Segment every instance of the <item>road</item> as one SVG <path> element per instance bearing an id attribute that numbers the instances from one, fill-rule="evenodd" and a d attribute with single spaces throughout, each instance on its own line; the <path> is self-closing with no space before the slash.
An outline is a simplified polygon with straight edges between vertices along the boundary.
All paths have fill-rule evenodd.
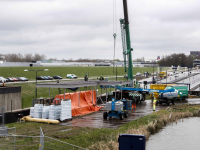
<path id="1" fill-rule="evenodd" d="M 179 73 L 177 76 L 178 77 L 172 76 L 168 76 L 167 79 L 162 79 L 164 80 L 157 81 L 157 84 L 162 83 L 174 82 L 176 80 L 180 78 L 187 77 L 187 78 L 177 82 L 177 83 L 181 83 L 183 84 L 185 83 L 190 84 L 190 89 L 194 88 L 194 87 L 199 85 L 200 83 L 200 73 L 199 71 L 192 71 L 191 75 L 189 76 L 188 77 L 188 72 Z M 148 81 L 148 82 L 152 81 L 152 77 L 148 77 L 150 78 L 143 79 L 139 81 L 139 82 Z M 147 88 L 150 89 L 150 84 L 149 85 L 148 83 Z M 199 74 L 195 75 L 193 75 L 197 73 L 199 73 Z M 196 89 L 199 91 L 199 88 Z"/>
<path id="2" fill-rule="evenodd" d="M 60 125 L 76 127 L 83 127 L 102 128 L 109 128 L 116 129 L 120 126 L 127 123 L 137 119 L 139 118 L 153 113 L 153 109 L 151 100 L 146 100 L 144 104 L 141 106 L 137 106 L 136 110 L 129 110 L 129 114 L 128 118 L 123 118 L 125 119 L 121 120 L 118 118 L 113 118 L 106 120 L 103 119 L 103 112 L 106 110 L 103 110 L 103 109 L 98 112 L 93 113 L 89 115 L 84 116 L 74 119 L 71 121 L 61 122 Z M 184 101 L 177 101 L 175 105 L 181 104 L 184 103 L 196 104 L 200 104 L 200 99 L 188 99 Z M 162 104 L 164 105 L 160 105 L 156 106 L 156 111 L 167 108 L 169 106 Z"/>

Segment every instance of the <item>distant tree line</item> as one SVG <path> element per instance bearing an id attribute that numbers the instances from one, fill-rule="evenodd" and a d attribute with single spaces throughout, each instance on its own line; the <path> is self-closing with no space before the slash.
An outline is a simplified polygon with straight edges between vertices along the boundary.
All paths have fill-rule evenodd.
<path id="1" fill-rule="evenodd" d="M 107 61 L 111 62 L 114 60 L 110 60 L 106 59 L 107 60 L 103 59 L 91 59 L 87 58 L 83 59 L 85 58 L 80 58 L 76 60 L 74 60 L 71 58 L 67 60 L 63 60 L 66 62 L 106 62 Z M 119 59 L 115 59 L 114 61 L 121 61 Z"/>
<path id="2" fill-rule="evenodd" d="M 5 54 L 0 54 L 0 56 L 2 56 L 5 58 L 3 59 L 7 61 L 5 62 L 24 62 L 39 61 L 47 59 L 45 58 L 47 57 L 43 54 L 40 54 L 42 55 L 36 53 L 35 55 L 29 54 L 25 54 L 23 55 L 19 53 L 17 54 L 7 54 L 3 55 Z"/>
<path id="3" fill-rule="evenodd" d="M 173 65 L 174 66 L 178 66 L 178 65 L 182 67 L 189 67 L 189 68 L 193 67 L 193 61 L 196 59 L 200 59 L 200 56 L 196 55 L 188 55 L 188 56 L 183 53 L 175 54 L 176 53 L 169 55 L 168 55 L 163 58 L 157 62 L 160 66 L 169 66 Z"/>
<path id="4" fill-rule="evenodd" d="M 143 56 L 142 58 L 138 58 L 132 61 L 135 62 L 145 62 L 145 58 Z"/>

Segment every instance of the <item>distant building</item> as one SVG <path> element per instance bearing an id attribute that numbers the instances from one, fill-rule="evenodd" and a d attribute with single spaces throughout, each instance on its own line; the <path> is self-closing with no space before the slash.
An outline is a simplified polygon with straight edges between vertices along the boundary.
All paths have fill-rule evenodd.
<path id="1" fill-rule="evenodd" d="M 200 51 L 190 51 L 190 55 L 193 55 L 200 56 Z"/>
<path id="2" fill-rule="evenodd" d="M 200 60 L 197 59 L 193 61 L 193 67 L 200 66 Z"/>

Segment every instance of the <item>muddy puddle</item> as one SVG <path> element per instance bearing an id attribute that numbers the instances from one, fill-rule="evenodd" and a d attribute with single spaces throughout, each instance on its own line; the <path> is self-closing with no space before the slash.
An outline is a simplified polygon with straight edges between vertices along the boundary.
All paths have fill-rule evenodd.
<path id="1" fill-rule="evenodd" d="M 176 123 L 178 124 L 175 123 L 168 125 L 159 131 L 160 132 L 156 134 L 151 136 L 147 142 L 146 145 L 146 150 L 200 150 L 200 117 L 192 117 L 190 118 L 181 120 Z"/>

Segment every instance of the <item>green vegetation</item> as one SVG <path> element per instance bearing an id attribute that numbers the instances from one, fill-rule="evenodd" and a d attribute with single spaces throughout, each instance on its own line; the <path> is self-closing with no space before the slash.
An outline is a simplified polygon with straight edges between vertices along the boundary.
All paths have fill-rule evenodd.
<path id="1" fill-rule="evenodd" d="M 42 71 L 38 72 L 37 76 L 51 76 L 58 75 L 62 77 L 65 79 L 67 74 L 75 74 L 79 77 L 77 78 L 83 78 L 87 72 L 88 74 L 89 72 L 89 77 L 100 77 L 100 75 L 105 76 L 115 76 L 116 74 L 116 68 L 114 68 L 114 73 L 112 67 L 0 67 L 0 76 L 7 77 L 20 77 L 20 76 L 28 78 L 30 80 L 35 80 L 36 73 L 30 71 L 26 72 L 24 72 L 25 69 L 32 70 L 40 70 L 49 69 L 49 71 Z M 133 68 L 133 72 L 134 76 L 137 72 L 143 72 L 143 73 L 147 71 L 149 72 L 153 72 L 153 68 L 151 67 L 135 67 Z M 127 73 L 125 72 L 124 71 L 124 67 L 117 67 L 117 75 L 119 76 L 123 76 Z"/>
<path id="2" fill-rule="evenodd" d="M 53 137 L 53 138 L 76 145 L 87 148 L 91 150 L 101 150 L 118 149 L 118 144 L 117 140 L 120 133 L 127 134 L 140 134 L 145 135 L 147 140 L 151 134 L 153 134 L 167 124 L 171 122 L 176 122 L 180 119 L 193 116 L 200 116 L 200 105 L 194 105 L 184 104 L 182 105 L 173 106 L 168 109 L 164 109 L 154 113 L 130 122 L 122 126 L 117 129 L 109 129 L 101 128 L 99 129 L 86 127 L 82 128 L 78 127 L 71 127 L 56 125 L 40 123 L 29 122 L 8 124 L 8 127 L 17 127 L 17 134 L 24 135 L 39 135 L 39 128 L 42 128 L 45 136 Z M 59 149 L 57 146 L 61 144 L 59 142 L 55 142 L 55 143 L 51 148 L 55 149 Z M 36 139 L 27 139 L 33 143 L 36 143 Z M 35 149 L 30 146 L 28 148 L 24 147 L 20 149 Z M 47 143 L 48 139 L 46 137 L 45 140 Z M 21 146 L 19 142 L 17 146 Z M 46 142 L 45 144 L 47 147 L 48 145 Z"/>
<path id="3" fill-rule="evenodd" d="M 40 71 L 36 74 L 39 76 L 51 76 L 58 75 L 63 77 L 63 79 L 66 79 L 66 75 L 71 73 L 75 74 L 79 77 L 77 78 L 82 78 L 86 75 L 85 74 L 89 72 L 89 80 L 92 76 L 95 79 L 101 75 L 105 77 L 114 76 L 116 76 L 116 68 L 115 68 L 113 73 L 113 67 L 0 67 L 0 76 L 7 77 L 21 77 L 19 76 L 25 77 L 29 79 L 29 81 L 32 80 L 34 81 L 36 76 L 35 72 L 30 71 L 26 72 L 24 72 L 25 69 L 34 70 L 40 70 L 49 69 L 49 71 Z M 35 84 L 34 82 L 32 83 L 20 83 L 6 84 L 6 86 L 12 86 L 14 85 L 21 86 L 22 90 L 21 95 L 23 103 L 23 108 L 31 106 L 33 97 L 35 97 Z M 49 89 L 47 88 L 37 88 L 37 97 L 49 97 Z M 149 67 L 134 67 L 133 70 L 133 74 L 135 74 L 138 72 L 153 72 L 153 68 Z M 127 73 L 124 72 L 124 67 L 117 67 L 117 75 L 119 76 L 123 76 Z M 50 97 L 55 97 L 58 93 L 59 95 L 59 91 L 56 87 L 55 89 L 51 88 L 50 91 Z M 122 77 L 118 77 L 117 80 L 119 81 L 123 81 L 128 79 Z M 113 78 L 109 78 L 109 80 L 116 80 L 116 77 L 111 77 Z M 61 93 L 65 93 L 63 89 L 61 89 Z M 72 92 L 74 91 L 66 90 L 66 92 Z M 80 90 L 84 90 L 82 87 Z"/>

